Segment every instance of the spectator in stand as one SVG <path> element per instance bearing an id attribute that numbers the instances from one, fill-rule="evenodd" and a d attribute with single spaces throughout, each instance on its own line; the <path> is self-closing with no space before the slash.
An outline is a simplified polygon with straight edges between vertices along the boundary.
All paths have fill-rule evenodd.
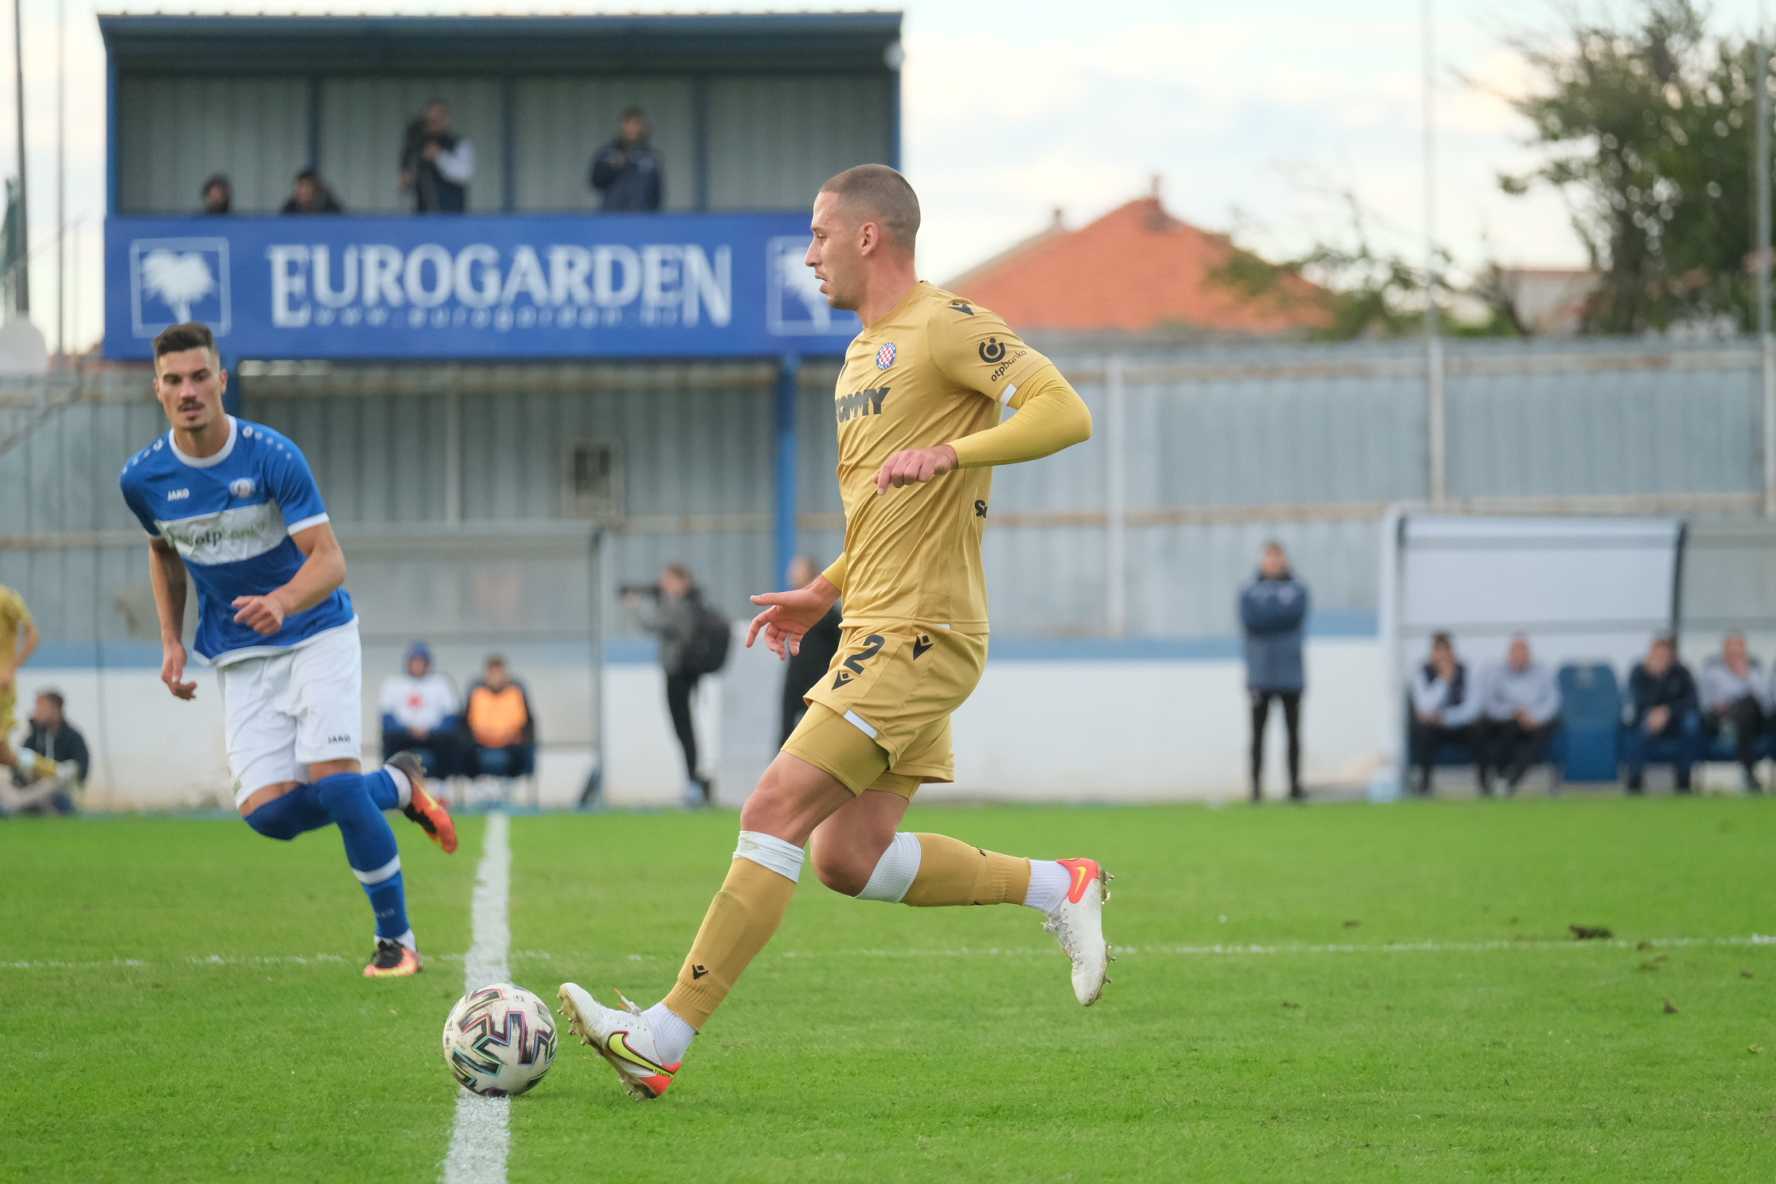
<path id="1" fill-rule="evenodd" d="M 1527 637 L 1520 634 L 1511 638 L 1505 662 L 1488 675 L 1483 707 L 1485 738 L 1483 757 L 1504 780 L 1507 793 L 1514 793 L 1530 768 L 1544 760 L 1560 713 L 1561 697 L 1554 671 L 1534 660 Z M 1488 778 L 1482 778 L 1482 791 L 1490 793 Z"/>
<path id="2" fill-rule="evenodd" d="M 1744 788 L 1753 793 L 1761 792 L 1756 766 L 1760 756 L 1760 745 L 1772 714 L 1771 686 L 1766 682 L 1758 660 L 1749 656 L 1744 635 L 1736 631 L 1725 636 L 1721 655 L 1704 663 L 1700 684 L 1704 729 L 1711 738 L 1730 730 L 1741 768 Z"/>
<path id="3" fill-rule="evenodd" d="M 415 641 L 405 655 L 403 672 L 385 679 L 378 694 L 381 717 L 381 747 L 385 758 L 406 749 L 417 753 L 429 777 L 446 778 L 466 772 L 460 733 L 459 702 L 454 684 L 445 674 L 435 669 L 432 652 L 424 641 Z"/>
<path id="4" fill-rule="evenodd" d="M 283 215 L 325 214 L 341 214 L 345 211 L 330 189 L 324 183 L 315 169 L 308 166 L 295 176 L 292 194 L 280 210 Z"/>
<path id="5" fill-rule="evenodd" d="M 1432 767 L 1440 746 L 1453 743 L 1466 744 L 1481 754 L 1484 748 L 1475 742 L 1476 724 L 1481 712 L 1483 693 L 1472 678 L 1466 665 L 1457 659 L 1449 633 L 1439 632 L 1433 635 L 1430 655 L 1426 663 L 1415 672 L 1411 690 L 1413 712 L 1412 745 L 1418 771 L 1416 793 L 1427 796 L 1431 791 Z M 1485 759 L 1477 761 L 1477 773 L 1482 793 L 1490 793 L 1490 770 Z"/>
<path id="6" fill-rule="evenodd" d="M 206 215 L 225 215 L 231 213 L 232 201 L 232 188 L 231 183 L 225 174 L 217 173 L 208 178 L 200 189 L 200 198 L 202 202 L 202 212 Z"/>
<path id="7" fill-rule="evenodd" d="M 1629 728 L 1624 740 L 1623 758 L 1627 769 L 1627 788 L 1630 793 L 1642 793 L 1648 742 L 1659 738 L 1670 743 L 1678 793 L 1691 792 L 1691 768 L 1698 755 L 1701 728 L 1697 687 L 1688 669 L 1676 658 L 1674 640 L 1665 634 L 1654 637 L 1646 658 L 1634 667 L 1629 678 L 1627 709 Z"/>
<path id="8" fill-rule="evenodd" d="M 1299 725 L 1300 702 L 1304 691 L 1303 640 L 1310 599 L 1307 587 L 1293 575 L 1285 550 L 1276 540 L 1265 543 L 1258 572 L 1240 591 L 1239 606 L 1244 635 L 1244 651 L 1251 716 L 1250 776 L 1252 802 L 1262 802 L 1262 773 L 1264 738 L 1272 700 L 1281 702 L 1287 735 L 1287 756 L 1290 800 L 1301 801 Z"/>
<path id="9" fill-rule="evenodd" d="M 824 617 L 809 629 L 802 639 L 798 651 L 788 658 L 783 686 L 780 745 L 786 741 L 807 710 L 804 696 L 808 689 L 826 673 L 840 645 L 842 612 L 840 604 L 835 602 Z M 802 555 L 792 560 L 787 574 L 788 588 L 801 588 L 812 582 L 822 571 L 810 556 Z"/>
<path id="10" fill-rule="evenodd" d="M 472 686 L 467 697 L 467 723 L 475 748 L 475 767 L 478 774 L 507 778 L 527 776 L 534 772 L 536 738 L 534 717 L 524 686 L 511 678 L 504 658 L 494 654 L 485 660 L 483 677 Z"/>
<path id="11" fill-rule="evenodd" d="M 403 191 L 412 191 L 416 213 L 461 213 L 467 210 L 469 184 L 476 168 L 473 142 L 453 132 L 449 107 L 441 99 L 431 99 L 425 106 L 420 116 L 408 124 L 400 159 L 400 183 Z"/>
<path id="12" fill-rule="evenodd" d="M 594 155 L 590 173 L 590 185 L 601 197 L 601 209 L 605 212 L 646 212 L 659 210 L 663 203 L 663 173 L 660 160 L 651 146 L 651 122 L 640 107 L 629 107 L 621 113 L 619 135 Z"/>
<path id="13" fill-rule="evenodd" d="M 43 690 L 36 697 L 29 735 L 22 747 L 36 759 L 15 779 L 0 780 L 0 814 L 24 813 L 29 814 L 55 813 L 65 815 L 76 812 L 74 794 L 86 783 L 90 768 L 90 757 L 84 737 L 65 718 L 63 695 L 54 690 Z"/>
<path id="14" fill-rule="evenodd" d="M 663 567 L 656 585 L 648 588 L 631 587 L 624 590 L 624 603 L 642 628 L 659 638 L 659 657 L 665 677 L 666 698 L 671 724 L 682 751 L 686 780 L 683 803 L 688 808 L 711 803 L 712 781 L 701 772 L 692 701 L 701 677 L 692 656 L 702 614 L 702 595 L 686 566 L 675 562 Z"/>

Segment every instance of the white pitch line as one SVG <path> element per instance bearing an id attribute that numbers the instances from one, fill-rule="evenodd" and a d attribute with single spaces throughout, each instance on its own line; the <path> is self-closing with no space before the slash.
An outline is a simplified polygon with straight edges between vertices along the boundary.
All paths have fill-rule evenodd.
<path id="1" fill-rule="evenodd" d="M 471 913 L 471 948 L 465 958 L 465 991 L 509 979 L 510 928 L 509 923 L 510 851 L 508 819 L 502 812 L 488 815 L 482 858 L 478 866 Z M 451 1144 L 443 1167 L 444 1184 L 504 1184 L 510 1139 L 508 1098 L 485 1098 L 460 1090 Z"/>
<path id="2" fill-rule="evenodd" d="M 1582 940 L 1559 938 L 1452 940 L 1429 939 L 1368 943 L 1250 943 L 1115 945 L 1118 957 L 1195 958 L 1440 953 L 1544 952 L 1681 948 L 1735 948 L 1776 946 L 1776 935 L 1751 934 L 1736 936 Z M 235 968 L 345 964 L 353 960 L 336 953 L 234 956 L 211 955 L 156 961 L 137 959 L 0 961 L 0 971 L 90 970 L 189 967 Z M 1057 951 L 1052 945 L 1021 947 L 900 947 L 774 951 L 771 957 L 795 960 L 855 958 L 915 959 L 1052 957 Z M 582 964 L 610 957 L 631 962 L 682 962 L 681 954 L 615 954 L 524 949 L 510 952 L 509 956 L 533 962 Z M 429 963 L 471 962 L 475 953 L 428 954 Z"/>

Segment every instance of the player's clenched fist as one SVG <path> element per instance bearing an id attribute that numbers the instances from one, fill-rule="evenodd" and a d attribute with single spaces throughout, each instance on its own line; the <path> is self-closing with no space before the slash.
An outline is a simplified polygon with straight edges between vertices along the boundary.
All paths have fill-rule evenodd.
<path id="1" fill-rule="evenodd" d="M 233 618 L 235 622 L 246 625 L 261 635 L 270 636 L 275 634 L 283 627 L 286 612 L 274 593 L 270 595 L 236 597 L 231 604 L 237 611 Z"/>
<path id="2" fill-rule="evenodd" d="M 878 493 L 886 492 L 889 488 L 926 482 L 952 471 L 960 466 L 955 450 L 946 444 L 931 448 L 909 449 L 893 454 L 877 473 L 876 482 Z"/>

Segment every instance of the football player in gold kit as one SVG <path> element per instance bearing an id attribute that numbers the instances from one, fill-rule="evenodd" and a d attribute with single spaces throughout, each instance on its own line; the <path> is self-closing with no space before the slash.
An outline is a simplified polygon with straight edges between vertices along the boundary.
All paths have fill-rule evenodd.
<path id="1" fill-rule="evenodd" d="M 562 983 L 559 996 L 573 1031 L 610 1061 L 629 1093 L 642 1100 L 667 1090 L 688 1046 L 778 927 L 798 880 L 810 839 L 814 869 L 825 886 L 857 898 L 922 906 L 1009 904 L 1036 907 L 1070 959 L 1075 999 L 1089 1007 L 1103 990 L 1109 951 L 1100 923 L 1107 876 L 1093 859 L 1035 860 L 989 852 L 948 836 L 902 833 L 898 826 L 920 784 L 953 780 L 950 717 L 978 683 L 987 655 L 987 596 L 981 555 L 993 466 L 1037 459 L 1090 438 L 1091 413 L 1059 371 L 990 311 L 917 279 L 913 252 L 920 208 L 910 184 L 893 168 L 864 164 L 829 179 L 814 201 L 807 263 L 834 307 L 857 310 L 864 327 L 850 345 L 835 395 L 841 489 L 846 519 L 844 553 L 805 588 L 753 597 L 762 608 L 748 634 L 784 658 L 843 594 L 843 639 L 831 667 L 807 695 L 809 709 L 742 808 L 738 848 L 670 993 L 645 1011 L 619 996 L 620 1008 L 604 1007 L 576 983 Z"/>

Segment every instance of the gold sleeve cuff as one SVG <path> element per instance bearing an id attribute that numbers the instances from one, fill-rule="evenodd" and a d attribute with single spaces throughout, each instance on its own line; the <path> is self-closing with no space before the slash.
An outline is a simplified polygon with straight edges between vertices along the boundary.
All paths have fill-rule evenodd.
<path id="1" fill-rule="evenodd" d="M 830 583 L 842 593 L 844 589 L 844 584 L 847 567 L 845 555 L 841 553 L 822 573 L 822 577 Z"/>

